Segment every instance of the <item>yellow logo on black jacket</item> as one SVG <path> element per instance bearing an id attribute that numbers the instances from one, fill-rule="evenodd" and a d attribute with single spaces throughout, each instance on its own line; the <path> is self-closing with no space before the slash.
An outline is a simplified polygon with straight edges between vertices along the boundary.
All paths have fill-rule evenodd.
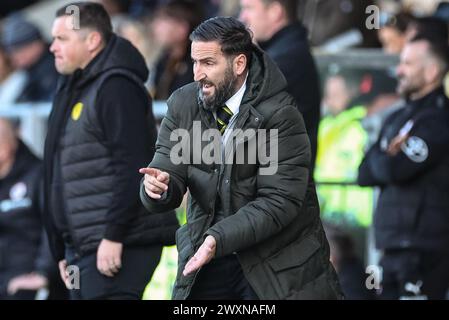
<path id="1" fill-rule="evenodd" d="M 72 109 L 71 118 L 75 121 L 79 120 L 80 117 L 82 113 L 83 109 L 83 103 L 79 102 L 75 104 Z"/>

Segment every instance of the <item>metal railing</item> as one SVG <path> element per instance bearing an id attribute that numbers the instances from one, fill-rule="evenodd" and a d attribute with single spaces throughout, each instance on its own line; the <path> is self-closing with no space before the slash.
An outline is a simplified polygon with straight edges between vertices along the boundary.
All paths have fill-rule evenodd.
<path id="1" fill-rule="evenodd" d="M 35 154 L 42 157 L 46 133 L 47 131 L 47 120 L 50 113 L 52 104 L 48 101 L 43 103 L 24 103 L 7 106 L 4 105 L 0 110 L 0 117 L 11 119 L 16 119 L 20 121 L 21 136 L 23 140 L 32 150 Z M 153 113 L 158 121 L 164 117 L 167 110 L 167 106 L 165 101 L 153 101 Z"/>

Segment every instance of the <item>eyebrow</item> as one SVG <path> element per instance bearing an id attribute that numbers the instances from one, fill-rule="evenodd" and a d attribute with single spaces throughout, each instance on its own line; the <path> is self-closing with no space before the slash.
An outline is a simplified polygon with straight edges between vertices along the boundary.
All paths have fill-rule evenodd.
<path id="1" fill-rule="evenodd" d="M 215 61 L 216 59 L 212 57 L 208 57 L 200 59 L 195 59 L 192 57 L 191 56 L 192 61 L 205 62 L 211 61 Z"/>

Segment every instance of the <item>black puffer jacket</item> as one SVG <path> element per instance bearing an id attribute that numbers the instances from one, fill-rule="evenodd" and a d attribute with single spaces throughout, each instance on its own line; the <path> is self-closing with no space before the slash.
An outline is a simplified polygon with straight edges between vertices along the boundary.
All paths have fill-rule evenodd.
<path id="1" fill-rule="evenodd" d="M 205 164 L 174 164 L 170 159 L 170 152 L 177 142 L 169 140 L 171 132 L 176 129 L 186 129 L 192 134 L 193 121 L 201 121 L 202 131 L 211 128 L 217 128 L 213 115 L 202 107 L 198 99 L 197 84 L 190 84 L 175 92 L 168 101 L 168 112 L 162 123 L 155 156 L 150 166 L 169 172 L 171 177 L 166 200 L 151 200 L 141 187 L 141 199 L 150 211 L 162 211 L 174 208 L 180 204 L 187 187 L 191 195 L 189 202 L 186 225 L 177 231 L 177 243 L 179 254 L 178 274 L 173 295 L 174 299 L 186 299 L 197 274 L 183 276 L 182 271 L 186 263 L 202 243 L 206 234 L 213 235 L 217 241 L 216 258 L 236 252 L 244 273 L 260 299 L 333 299 L 341 296 L 336 275 L 329 261 L 329 247 L 322 228 L 314 185 L 309 182 L 310 146 L 302 118 L 292 97 L 285 92 L 286 81 L 271 59 L 261 51 L 256 48 L 247 82 L 247 87 L 240 109 L 235 128 L 248 129 L 278 129 L 278 168 L 275 174 L 267 175 L 261 174 L 262 165 L 247 163 L 235 165 Z M 226 217 L 213 225 L 217 196 L 220 195 L 222 211 Z M 247 145 L 239 134 L 235 139 L 248 153 Z M 199 145 L 195 140 L 190 146 L 194 151 Z M 202 141 L 202 149 L 210 143 Z"/>
<path id="2" fill-rule="evenodd" d="M 321 94 L 320 90 L 319 77 L 315 62 L 311 53 L 308 41 L 308 32 L 302 24 L 298 23 L 287 26 L 278 32 L 268 41 L 260 44 L 261 46 L 281 70 L 287 81 L 287 92 L 293 96 L 304 120 L 306 129 L 311 143 L 312 159 L 312 171 L 315 160 L 317 149 L 317 139 L 320 116 Z"/>
<path id="3" fill-rule="evenodd" d="M 381 191 L 374 218 L 376 245 L 380 249 L 416 249 L 445 252 L 449 252 L 449 101 L 446 97 L 443 89 L 439 88 L 421 99 L 407 102 L 407 106 L 392 114 L 386 121 L 382 129 L 379 140 L 367 153 L 359 169 L 359 183 L 364 186 L 381 186 Z M 402 145 L 401 150 L 396 156 L 391 156 L 386 153 L 386 148 L 389 144 L 401 131 L 409 133 L 409 139 Z"/>
<path id="4" fill-rule="evenodd" d="M 94 58 L 85 69 L 76 71 L 73 75 L 61 82 L 53 106 L 45 150 L 45 185 L 47 205 L 49 210 L 48 223 L 53 251 L 57 258 L 61 259 L 64 254 L 64 243 L 71 243 L 79 256 L 94 252 L 103 238 L 129 245 L 164 244 L 173 244 L 175 231 L 179 225 L 173 211 L 166 215 L 149 215 L 139 200 L 138 193 L 141 176 L 137 170 L 150 161 L 153 155 L 156 136 L 156 126 L 151 107 L 151 99 L 143 85 L 149 74 L 143 58 L 127 40 L 113 36 L 103 51 Z"/>
<path id="5" fill-rule="evenodd" d="M 42 175 L 41 163 L 21 141 L 19 145 L 13 167 L 8 175 L 0 180 L 0 285 L 5 285 L 12 277 L 34 271 L 46 274 L 50 273 L 55 265 L 50 253 L 44 232 L 41 216 L 40 186 Z"/>

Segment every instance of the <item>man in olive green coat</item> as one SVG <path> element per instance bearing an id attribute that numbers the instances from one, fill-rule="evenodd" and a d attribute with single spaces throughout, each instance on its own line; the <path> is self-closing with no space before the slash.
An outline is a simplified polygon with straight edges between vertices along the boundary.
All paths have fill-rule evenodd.
<path id="1" fill-rule="evenodd" d="M 168 101 L 168 112 L 162 123 L 157 144 L 157 151 L 149 167 L 140 170 L 144 177 L 141 189 L 141 199 L 150 212 L 164 212 L 179 206 L 188 187 L 190 192 L 188 204 L 187 223 L 177 231 L 177 246 L 179 254 L 178 272 L 173 294 L 173 299 L 334 299 L 343 298 L 334 269 L 329 261 L 329 248 L 319 216 L 319 209 L 314 185 L 311 181 L 309 169 L 311 150 L 303 119 L 290 95 L 285 92 L 286 81 L 277 67 L 260 49 L 253 45 L 250 34 L 243 24 L 232 18 L 212 18 L 199 26 L 191 35 L 195 82 L 176 91 Z"/>

